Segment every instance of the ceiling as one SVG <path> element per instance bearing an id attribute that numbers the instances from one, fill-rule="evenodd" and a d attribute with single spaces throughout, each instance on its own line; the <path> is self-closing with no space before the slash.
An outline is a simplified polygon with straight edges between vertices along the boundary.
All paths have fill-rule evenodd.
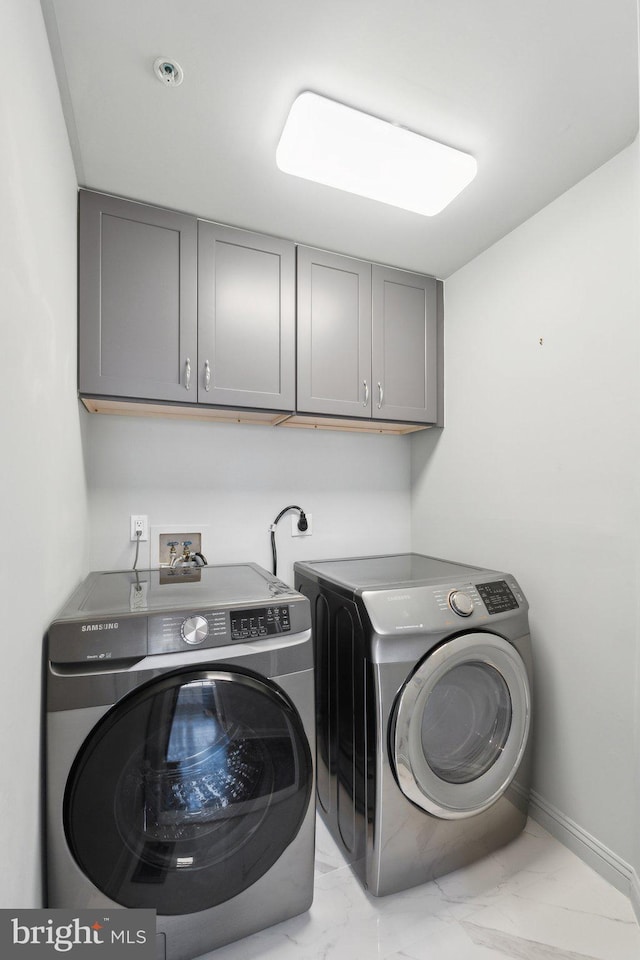
<path id="1" fill-rule="evenodd" d="M 637 0 L 271 0 L 42 0 L 80 185 L 367 259 L 446 277 L 632 142 L 638 129 Z M 290 105 L 302 90 L 314 91 L 472 154 L 478 162 L 478 177 L 440 215 L 424 217 L 283 174 L 275 165 L 275 151 Z M 156 57 L 176 59 L 185 71 L 180 87 L 165 87 L 152 72 Z"/>

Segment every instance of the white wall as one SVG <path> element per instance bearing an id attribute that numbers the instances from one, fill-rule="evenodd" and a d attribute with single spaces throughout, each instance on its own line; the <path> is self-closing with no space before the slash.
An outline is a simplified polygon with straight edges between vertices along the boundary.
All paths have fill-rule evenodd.
<path id="1" fill-rule="evenodd" d="M 292 539 L 290 518 L 284 517 L 277 526 L 278 574 L 291 584 L 294 559 L 311 559 L 408 550 L 410 542 L 410 438 L 258 426 L 158 420 L 86 414 L 86 466 L 90 495 L 91 546 L 90 563 L 91 569 L 116 569 L 132 566 L 135 546 L 129 541 L 129 515 L 148 514 L 151 527 L 185 524 L 189 529 L 204 527 L 203 552 L 210 563 L 253 561 L 271 569 L 269 527 L 282 508 L 294 502 L 313 515 L 313 536 Z M 151 551 L 141 545 L 139 566 L 156 562 L 156 540 Z"/>
<path id="2" fill-rule="evenodd" d="M 76 181 L 40 7 L 37 0 L 0 0 L 3 82 L 0 88 L 0 373 L 3 397 L 0 415 L 2 522 L 0 593 L 3 622 L 0 718 L 2 769 L 0 780 L 0 907 L 28 907 L 40 904 L 40 697 L 42 641 L 48 622 L 81 576 L 86 562 L 86 499 L 76 387 Z"/>
<path id="3" fill-rule="evenodd" d="M 453 276 L 445 285 L 446 428 L 413 438 L 413 545 L 416 550 L 514 572 L 530 600 L 535 662 L 535 789 L 539 806 L 587 841 L 592 838 L 626 864 L 633 861 L 640 822 L 634 748 L 634 675 L 638 639 L 637 588 L 640 523 L 638 506 L 639 452 L 638 448 L 640 305 L 638 278 L 638 236 L 639 184 L 638 145 L 633 145 Z"/>

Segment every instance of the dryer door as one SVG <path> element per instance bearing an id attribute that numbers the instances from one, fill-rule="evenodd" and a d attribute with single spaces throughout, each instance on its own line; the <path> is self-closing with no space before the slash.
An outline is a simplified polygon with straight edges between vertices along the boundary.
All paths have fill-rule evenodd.
<path id="1" fill-rule="evenodd" d="M 80 868 L 100 891 L 122 906 L 155 908 L 160 915 L 185 915 L 206 909 L 234 897 L 266 873 L 296 836 L 304 818 L 312 793 L 312 763 L 309 745 L 299 715 L 284 692 L 272 682 L 249 673 L 213 668 L 176 670 L 140 687 L 116 704 L 96 726 L 83 744 L 70 773 L 64 797 L 64 826 L 69 847 Z"/>
<path id="2" fill-rule="evenodd" d="M 395 771 L 400 788 L 409 799 L 430 813 L 445 819 L 458 819 L 472 816 L 486 809 L 502 795 L 515 775 L 525 749 L 529 732 L 531 707 L 530 687 L 525 664 L 513 646 L 499 636 L 475 633 L 457 637 L 443 644 L 425 658 L 403 688 L 397 701 L 392 746 Z"/>

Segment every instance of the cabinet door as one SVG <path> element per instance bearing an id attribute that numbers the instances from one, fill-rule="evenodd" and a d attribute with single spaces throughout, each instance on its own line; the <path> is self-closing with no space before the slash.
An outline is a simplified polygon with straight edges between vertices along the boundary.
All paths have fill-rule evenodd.
<path id="1" fill-rule="evenodd" d="M 81 190 L 79 233 L 79 390 L 85 394 L 177 401 L 196 400 L 195 368 L 197 343 L 196 219 L 178 213 Z"/>
<path id="2" fill-rule="evenodd" d="M 297 411 L 362 418 L 371 418 L 371 264 L 353 259 L 301 246 L 297 253 L 298 303 L 298 360 Z"/>
<path id="3" fill-rule="evenodd" d="M 291 411 L 295 404 L 295 249 L 293 243 L 205 221 L 198 221 L 198 396 L 201 403 Z"/>
<path id="4" fill-rule="evenodd" d="M 440 282 L 435 279 L 390 268 L 374 266 L 372 280 L 372 326 L 373 418 L 386 420 L 435 423 L 438 419 L 438 374 L 439 326 Z"/>

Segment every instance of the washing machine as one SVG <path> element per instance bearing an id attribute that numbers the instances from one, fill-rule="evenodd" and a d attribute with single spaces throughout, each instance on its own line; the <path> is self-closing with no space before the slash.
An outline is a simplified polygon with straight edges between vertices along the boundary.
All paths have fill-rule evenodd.
<path id="1" fill-rule="evenodd" d="M 318 809 L 346 858 L 367 889 L 377 897 L 426 882 L 473 862 L 514 838 L 525 826 L 530 785 L 531 723 L 531 652 L 527 600 L 513 575 L 416 554 L 404 554 L 295 564 L 295 587 L 310 600 L 315 641 L 317 724 L 316 776 Z"/>
<path id="2" fill-rule="evenodd" d="M 177 569 L 172 576 L 158 570 L 93 573 L 83 582 L 48 631 L 46 679 L 47 905 L 62 908 L 151 908 L 157 911 L 158 959 L 186 960 L 307 910 L 312 901 L 314 864 L 314 677 L 309 602 L 255 563 L 202 567 L 187 576 Z"/>

